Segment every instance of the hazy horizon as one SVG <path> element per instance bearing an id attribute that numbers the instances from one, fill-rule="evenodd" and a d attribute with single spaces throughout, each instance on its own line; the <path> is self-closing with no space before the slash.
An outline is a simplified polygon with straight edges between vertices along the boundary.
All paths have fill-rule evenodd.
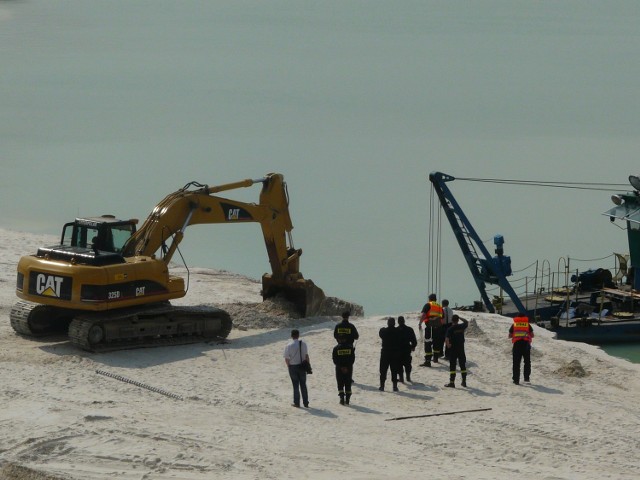
<path id="1" fill-rule="evenodd" d="M 521 3 L 502 1 L 462 2 L 413 1 L 397 3 L 379 1 L 273 2 L 55 1 L 0 2 L 0 138 L 2 227 L 58 235 L 63 224 L 77 216 L 106 214 L 144 219 L 159 200 L 193 180 L 214 185 L 281 172 L 289 186 L 295 247 L 304 249 L 300 270 L 328 293 L 363 305 L 368 315 L 420 310 L 428 292 L 429 172 L 442 171 L 458 177 L 625 183 L 629 174 L 640 173 L 636 161 L 640 145 L 640 100 L 637 94 L 640 4 L 632 1 L 605 3 L 580 1 Z M 544 258 L 554 267 L 560 256 L 591 260 L 627 250 L 626 234 L 600 214 L 611 206 L 608 192 L 524 188 L 456 181 L 449 185 L 491 252 L 493 234 L 502 234 L 515 271 Z M 181 248 L 188 265 L 224 269 L 259 278 L 269 267 L 258 224 L 225 228 L 217 225 L 192 227 Z M 447 225 L 442 240 L 443 271 L 438 290 L 454 304 L 467 305 L 480 297 Z M 259 187 L 224 194 L 230 198 L 257 202 Z"/>

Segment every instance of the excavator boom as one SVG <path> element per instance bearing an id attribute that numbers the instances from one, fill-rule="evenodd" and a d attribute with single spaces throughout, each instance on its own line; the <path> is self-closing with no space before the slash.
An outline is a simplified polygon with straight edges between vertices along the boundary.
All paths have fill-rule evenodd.
<path id="1" fill-rule="evenodd" d="M 289 201 L 287 187 L 281 174 L 271 173 L 257 180 L 247 180 L 211 187 L 193 182 L 166 197 L 156 206 L 143 224 L 124 246 L 123 256 L 152 256 L 159 252 L 162 259 L 168 264 L 183 238 L 187 227 L 196 224 L 256 222 L 260 224 L 272 273 L 263 275 L 263 299 L 282 294 L 294 302 L 302 315 L 309 316 L 317 314 L 324 299 L 324 293 L 310 281 L 304 279 L 299 269 L 299 260 L 303 250 L 293 248 L 291 233 L 293 227 L 289 211 Z M 235 189 L 249 187 L 258 183 L 263 183 L 258 204 L 241 202 L 212 194 Z"/>

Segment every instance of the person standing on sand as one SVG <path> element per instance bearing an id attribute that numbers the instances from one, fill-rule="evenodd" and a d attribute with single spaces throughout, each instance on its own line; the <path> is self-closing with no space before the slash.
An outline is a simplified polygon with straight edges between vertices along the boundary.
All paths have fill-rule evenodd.
<path id="1" fill-rule="evenodd" d="M 355 354 L 355 343 L 359 338 L 359 334 L 357 328 L 349 321 L 350 311 L 346 310 L 341 313 L 342 321 L 335 326 L 334 331 L 334 337 L 338 344 L 345 343 L 352 346 Z M 351 379 L 351 384 L 355 383 L 352 377 Z"/>
<path id="2" fill-rule="evenodd" d="M 514 384 L 519 385 L 520 377 L 520 364 L 524 358 L 524 383 L 530 383 L 531 366 L 530 359 L 531 343 L 534 336 L 533 329 L 526 315 L 521 314 L 514 318 L 514 321 L 509 330 L 509 336 L 512 340 L 513 373 L 512 378 Z"/>
<path id="3" fill-rule="evenodd" d="M 412 362 L 412 353 L 417 345 L 417 339 L 413 329 L 405 324 L 405 318 L 399 315 L 398 320 L 398 327 L 397 327 L 400 344 L 398 375 L 398 381 L 402 383 L 404 382 L 404 378 L 406 378 L 407 382 L 411 382 Z"/>
<path id="4" fill-rule="evenodd" d="M 399 345 L 398 331 L 395 327 L 395 320 L 392 316 L 387 319 L 387 327 L 384 327 L 379 330 L 379 336 L 382 341 L 382 345 L 380 357 L 380 383 L 379 390 L 383 392 L 387 376 L 387 371 L 391 369 L 391 378 L 393 385 L 393 391 L 398 391 L 397 381 L 398 383 Z"/>
<path id="5" fill-rule="evenodd" d="M 352 344 L 344 341 L 334 347 L 332 354 L 333 362 L 335 366 L 335 372 L 340 401 L 341 406 L 350 404 L 353 369 L 353 365 L 355 360 L 355 350 Z"/>
<path id="6" fill-rule="evenodd" d="M 436 294 L 433 293 L 429 295 L 429 301 L 423 306 L 419 322 L 419 328 L 421 332 L 424 324 L 424 343 L 425 357 L 424 362 L 421 366 L 431 367 L 432 357 L 433 357 L 432 328 L 441 325 L 443 314 L 442 306 L 436 301 L 437 299 Z"/>
<path id="7" fill-rule="evenodd" d="M 455 388 L 456 368 L 456 363 L 458 363 L 460 368 L 462 378 L 461 387 L 467 387 L 466 380 L 467 375 L 466 364 L 466 356 L 464 346 L 465 341 L 464 334 L 468 326 L 468 321 L 455 314 L 452 317 L 452 324 L 446 332 L 445 341 L 447 349 L 449 353 L 450 372 L 450 381 L 445 387 Z M 461 325 L 458 320 L 462 321 Z"/>
<path id="8" fill-rule="evenodd" d="M 306 382 L 307 373 L 302 366 L 302 361 L 305 360 L 309 361 L 308 349 L 306 344 L 299 339 L 299 330 L 293 329 L 291 332 L 291 340 L 286 346 L 284 352 L 284 357 L 293 386 L 293 402 L 292 406 L 300 408 L 300 396 L 302 395 L 303 404 L 305 408 L 309 408 L 308 392 Z"/>
<path id="9" fill-rule="evenodd" d="M 448 360 L 448 354 L 445 343 L 445 338 L 446 332 L 452 323 L 451 318 L 452 320 L 453 311 L 449 305 L 449 300 L 443 298 L 442 302 L 443 316 L 443 330 L 441 340 L 440 349 L 443 353 L 443 357 Z"/>

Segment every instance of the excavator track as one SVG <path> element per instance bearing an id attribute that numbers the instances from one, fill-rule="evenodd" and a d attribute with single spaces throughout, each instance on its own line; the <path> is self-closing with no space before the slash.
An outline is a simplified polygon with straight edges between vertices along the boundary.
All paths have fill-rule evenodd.
<path id="1" fill-rule="evenodd" d="M 19 300 L 13 307 L 10 313 L 10 322 L 12 327 L 18 334 L 31 337 L 39 337 L 68 332 L 69 339 L 72 344 L 82 349 L 93 352 L 103 352 L 135 348 L 178 345 L 225 339 L 232 329 L 232 321 L 228 313 L 218 308 L 204 306 L 174 307 L 167 302 L 148 306 L 131 308 L 106 312 L 83 312 L 64 309 Z"/>
<path id="2" fill-rule="evenodd" d="M 222 340 L 228 336 L 232 328 L 232 321 L 228 313 L 223 310 L 207 306 L 175 307 L 166 303 L 159 305 L 90 314 L 84 313 L 75 316 L 70 324 L 68 333 L 70 342 L 81 349 L 93 352 L 103 352 L 137 348 L 188 344 L 214 340 Z"/>
<path id="3" fill-rule="evenodd" d="M 10 314 L 10 322 L 13 329 L 19 334 L 34 337 L 38 337 L 65 332 L 70 321 L 70 317 L 69 312 L 65 312 L 57 308 L 25 301 L 18 301 L 12 308 Z"/>

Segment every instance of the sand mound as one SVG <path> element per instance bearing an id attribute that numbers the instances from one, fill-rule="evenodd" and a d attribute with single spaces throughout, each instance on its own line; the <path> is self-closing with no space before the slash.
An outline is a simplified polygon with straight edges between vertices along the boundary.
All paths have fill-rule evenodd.
<path id="1" fill-rule="evenodd" d="M 469 322 L 465 335 L 472 337 L 476 337 L 484 335 L 484 333 L 480 327 L 479 326 L 475 318 L 473 318 L 468 320 Z"/>
<path id="2" fill-rule="evenodd" d="M 63 480 L 63 478 L 46 474 L 29 468 L 10 463 L 9 463 L 0 470 L 0 477 L 4 480 Z"/>
<path id="3" fill-rule="evenodd" d="M 234 327 L 242 330 L 253 329 L 298 327 L 305 325 L 310 325 L 327 321 L 328 317 L 338 317 L 343 311 L 348 310 L 355 316 L 363 316 L 363 307 L 335 297 L 326 297 L 319 315 L 312 317 L 302 317 L 293 304 L 282 296 L 276 296 L 261 302 L 239 302 L 215 305 L 231 314 Z"/>
<path id="4" fill-rule="evenodd" d="M 589 375 L 578 360 L 572 360 L 572 361 L 562 366 L 554 372 L 560 375 L 567 377 L 575 377 L 580 378 L 585 377 Z"/>

